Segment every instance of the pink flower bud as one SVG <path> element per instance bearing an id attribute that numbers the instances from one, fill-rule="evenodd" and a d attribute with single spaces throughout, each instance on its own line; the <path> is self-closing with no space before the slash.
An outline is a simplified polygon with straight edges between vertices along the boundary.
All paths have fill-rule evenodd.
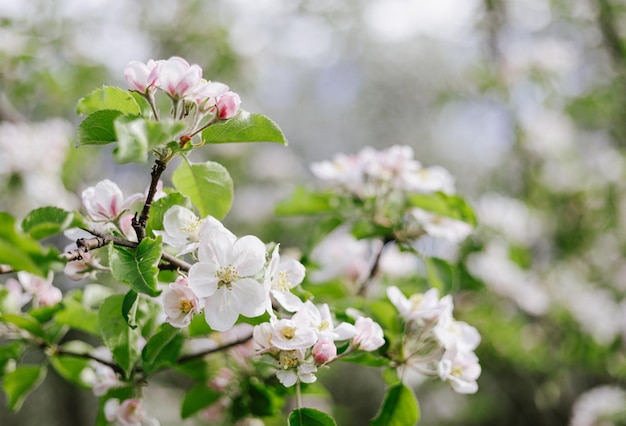
<path id="1" fill-rule="evenodd" d="M 316 363 L 320 364 L 324 364 L 336 358 L 337 354 L 337 349 L 333 341 L 329 339 L 322 339 L 317 342 L 314 346 L 312 350 L 312 354 L 314 359 Z"/>
<path id="2" fill-rule="evenodd" d="M 218 118 L 225 120 L 231 118 L 236 115 L 239 111 L 241 102 L 239 95 L 236 93 L 229 91 L 218 98 L 217 102 L 218 114 Z"/>

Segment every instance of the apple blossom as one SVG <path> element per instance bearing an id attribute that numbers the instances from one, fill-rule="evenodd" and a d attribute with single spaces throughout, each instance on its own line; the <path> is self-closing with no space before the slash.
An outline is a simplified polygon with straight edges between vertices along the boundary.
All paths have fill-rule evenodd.
<path id="1" fill-rule="evenodd" d="M 214 329 L 220 331 L 226 331 L 232 327 L 240 314 L 249 317 L 254 317 L 262 314 L 266 309 L 267 299 L 269 295 L 265 287 L 253 277 L 262 271 L 265 261 L 265 245 L 255 236 L 246 236 L 234 241 L 228 233 L 212 230 L 201 240 L 198 254 L 199 262 L 190 267 L 189 276 L 190 286 L 199 297 L 205 297 L 205 316 L 208 324 Z"/>
<path id="2" fill-rule="evenodd" d="M 123 194 L 118 185 L 108 179 L 97 182 L 95 186 L 86 188 L 82 193 L 82 200 L 84 206 L 92 220 L 97 221 L 111 221 L 117 218 L 135 202 L 141 199 L 144 196 L 138 192 L 125 199 Z"/>
<path id="3" fill-rule="evenodd" d="M 316 331 L 310 324 L 310 319 L 303 310 L 294 315 L 291 319 L 280 319 L 271 318 L 270 323 L 271 329 L 264 328 L 261 332 L 257 333 L 257 336 L 265 335 L 269 332 L 269 338 L 267 341 L 271 346 L 282 350 L 305 349 L 310 347 L 315 344 L 318 339 Z M 262 344 L 266 339 L 259 339 L 257 343 Z"/>
<path id="4" fill-rule="evenodd" d="M 371 318 L 363 317 L 358 317 L 355 323 L 356 336 L 352 340 L 353 345 L 364 351 L 373 351 L 381 347 L 385 343 L 383 330 L 378 323 L 374 322 Z"/>
<path id="5" fill-rule="evenodd" d="M 143 408 L 141 400 L 135 399 L 128 399 L 121 402 L 117 399 L 110 399 L 105 402 L 104 408 L 105 418 L 110 422 L 115 422 L 116 425 L 123 426 L 158 426 L 159 422 L 155 419 L 147 416 Z"/>
<path id="6" fill-rule="evenodd" d="M 478 385 L 476 381 L 480 375 L 481 371 L 481 367 L 478 363 L 478 359 L 473 352 L 461 352 L 454 345 L 451 348 L 447 349 L 438 365 L 438 373 L 441 379 L 449 381 L 453 389 L 458 393 L 466 394 L 475 393 L 478 389 Z"/>
<path id="7" fill-rule="evenodd" d="M 281 351 L 278 356 L 277 362 L 279 369 L 276 373 L 277 378 L 284 386 L 288 387 L 293 386 L 296 382 L 311 383 L 315 382 L 318 378 L 313 374 L 317 372 L 317 366 L 311 362 L 305 359 L 305 351 L 301 349 L 299 350 Z"/>
<path id="8" fill-rule="evenodd" d="M 218 118 L 223 120 L 230 119 L 238 113 L 240 109 L 241 100 L 238 94 L 230 91 L 218 97 L 217 102 Z"/>
<path id="9" fill-rule="evenodd" d="M 333 340 L 345 340 L 353 338 L 356 334 L 356 331 L 353 325 L 345 322 L 341 323 L 335 328 L 334 323 L 328 304 L 324 304 L 317 306 L 310 301 L 306 301 L 303 308 L 295 315 L 306 315 L 310 324 L 316 332 L 319 339 L 327 338 Z"/>
<path id="10" fill-rule="evenodd" d="M 159 74 L 154 70 L 158 67 L 158 62 L 153 60 L 148 60 L 149 61 L 145 64 L 138 61 L 133 61 L 129 62 L 124 71 L 124 76 L 131 89 L 139 92 L 145 94 L 153 90 Z"/>
<path id="11" fill-rule="evenodd" d="M 23 287 L 18 281 L 13 278 L 9 278 L 3 287 L 7 292 L 5 297 L 0 300 L 0 312 L 19 312 L 23 306 L 27 304 L 32 299 L 32 295 L 25 291 Z M 0 285 L 0 291 L 2 288 Z"/>
<path id="12" fill-rule="evenodd" d="M 176 205 L 168 209 L 163 217 L 163 231 L 153 231 L 155 235 L 161 235 L 164 243 L 178 249 L 178 255 L 189 253 L 198 248 L 201 237 L 211 230 L 219 230 L 230 234 L 232 239 L 236 237 L 225 228 L 221 222 L 211 216 L 201 219 L 190 210 L 182 206 Z"/>
<path id="13" fill-rule="evenodd" d="M 449 241 L 453 243 L 459 243 L 468 237 L 473 231 L 472 226 L 465 222 L 442 216 L 436 214 L 419 208 L 413 208 L 410 212 L 411 219 L 416 221 L 424 230 L 429 236 L 436 238 L 441 238 Z"/>
<path id="14" fill-rule="evenodd" d="M 320 340 L 313 346 L 312 353 L 314 359 L 317 364 L 324 364 L 336 358 L 337 354 L 337 348 L 334 342 L 330 339 L 325 338 Z"/>
<path id="15" fill-rule="evenodd" d="M 202 69 L 196 64 L 191 65 L 185 60 L 179 57 L 173 57 L 162 62 L 158 68 L 158 78 L 156 85 L 173 99 L 180 99 L 192 94 L 201 81 L 202 75 Z"/>
<path id="16" fill-rule="evenodd" d="M 52 284 L 53 278 L 53 274 L 51 270 L 47 277 L 43 278 L 27 272 L 21 271 L 17 275 L 20 283 L 26 292 L 33 296 L 33 304 L 39 307 L 48 306 L 52 306 L 60 302 L 62 298 L 62 294 L 60 290 Z"/>
<path id="17" fill-rule="evenodd" d="M 200 301 L 193 291 L 189 286 L 187 278 L 179 277 L 175 282 L 170 284 L 168 289 L 163 292 L 162 300 L 164 311 L 167 317 L 166 321 L 170 323 L 173 327 L 182 328 L 189 325 L 194 314 L 198 314 L 201 312 Z"/>
<path id="18" fill-rule="evenodd" d="M 291 312 L 295 312 L 301 308 L 303 303 L 299 298 L 290 292 L 292 288 L 300 284 L 304 278 L 305 274 L 305 268 L 301 263 L 294 259 L 281 259 L 279 253 L 279 246 L 277 245 L 274 249 L 268 266 L 267 266 L 264 285 L 269 288 L 271 297 L 277 301 L 283 308 Z M 268 312 L 272 312 L 271 301 L 268 305 Z"/>
<path id="19" fill-rule="evenodd" d="M 202 79 L 194 91 L 192 95 L 193 100 L 201 112 L 208 111 L 215 107 L 218 101 L 218 98 L 225 94 L 229 91 L 229 87 L 225 84 L 219 82 L 207 81 Z"/>
<path id="20" fill-rule="evenodd" d="M 82 370 L 80 377 L 84 383 L 91 387 L 92 391 L 95 396 L 103 396 L 112 388 L 121 386 L 122 384 L 113 369 L 108 366 L 96 361 L 90 361 L 89 366 Z"/>
<path id="21" fill-rule="evenodd" d="M 420 322 L 424 321 L 435 322 L 446 312 L 452 312 L 453 306 L 452 298 L 448 295 L 440 299 L 438 290 L 435 288 L 430 289 L 423 294 L 419 293 L 406 298 L 397 287 L 393 286 L 387 289 L 387 296 L 405 321 L 413 321 Z"/>

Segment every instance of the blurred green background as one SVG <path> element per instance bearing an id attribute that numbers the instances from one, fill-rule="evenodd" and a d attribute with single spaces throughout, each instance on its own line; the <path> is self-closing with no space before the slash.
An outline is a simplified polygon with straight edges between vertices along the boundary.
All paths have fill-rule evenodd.
<path id="1" fill-rule="evenodd" d="M 446 285 L 455 298 L 456 316 L 479 328 L 484 340 L 477 351 L 483 370 L 477 395 L 458 396 L 444 385 L 416 379 L 414 384 L 422 410 L 422 425 L 626 425 L 626 356 L 623 345 L 626 334 L 626 192 L 624 158 L 626 147 L 626 3 L 620 0 L 193 0 L 170 2 L 151 0 L 5 0 L 0 3 L 0 208 L 21 216 L 33 207 L 52 204 L 76 209 L 80 190 L 112 175 L 126 193 L 145 190 L 149 166 L 115 165 L 108 154 L 88 147 L 75 149 L 72 142 L 79 119 L 73 112 L 78 99 L 102 84 L 124 86 L 123 69 L 128 62 L 181 56 L 203 68 L 205 78 L 225 82 L 243 98 L 242 108 L 269 116 L 281 126 L 291 145 L 243 145 L 205 149 L 203 154 L 226 165 L 235 179 L 235 204 L 226 222 L 237 234 L 252 233 L 288 246 L 301 244 L 306 235 L 304 222 L 274 217 L 272 207 L 298 183 L 311 180 L 308 163 L 369 146 L 411 145 L 421 163 L 443 165 L 457 177 L 457 188 L 477 210 L 482 225 L 460 249 L 447 250 Z M 17 415 L 0 408 L 0 425 L 79 425 L 93 423 L 95 400 L 88 392 L 70 388 L 52 374 Z M 331 389 L 340 425 L 358 424 L 376 412 L 384 387 L 378 374 L 365 368 L 337 366 L 338 371 L 320 378 Z M 181 424 L 177 419 L 179 390 L 165 386 L 146 393 L 148 408 L 167 425 Z"/>

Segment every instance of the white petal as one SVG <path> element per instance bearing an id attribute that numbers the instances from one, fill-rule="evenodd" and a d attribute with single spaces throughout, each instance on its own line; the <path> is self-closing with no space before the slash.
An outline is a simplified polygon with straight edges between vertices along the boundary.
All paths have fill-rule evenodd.
<path id="1" fill-rule="evenodd" d="M 234 245 L 233 250 L 233 254 L 235 257 L 234 264 L 240 276 L 251 276 L 257 273 L 262 269 L 265 262 L 265 255 L 266 253 L 265 246 L 261 240 L 254 236 L 250 235 L 240 238 Z"/>
<path id="2" fill-rule="evenodd" d="M 285 309 L 290 312 L 295 312 L 299 310 L 303 307 L 304 303 L 302 300 L 292 293 L 288 292 L 284 292 L 279 290 L 272 290 L 271 294 L 274 299 Z"/>
<path id="3" fill-rule="evenodd" d="M 192 266 L 189 271 L 189 284 L 191 288 L 198 297 L 207 297 L 213 295 L 217 289 L 218 279 L 216 276 L 216 269 L 215 265 L 200 262 L 193 265 Z"/>
<path id="4" fill-rule="evenodd" d="M 241 302 L 239 312 L 245 316 L 250 317 L 255 317 L 264 313 L 266 309 L 267 305 L 266 303 L 269 296 L 266 289 L 261 284 L 255 280 L 250 278 L 244 278 L 234 283 L 231 291 Z"/>
<path id="5" fill-rule="evenodd" d="M 233 327 L 239 316 L 241 302 L 233 292 L 223 287 L 217 290 L 213 296 L 206 298 L 205 309 L 205 317 L 209 326 L 215 330 L 220 331 L 226 331 Z"/>

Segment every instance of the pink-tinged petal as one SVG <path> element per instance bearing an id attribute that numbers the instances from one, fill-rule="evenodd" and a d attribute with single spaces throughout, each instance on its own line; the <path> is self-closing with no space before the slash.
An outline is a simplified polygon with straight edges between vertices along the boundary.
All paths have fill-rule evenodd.
<path id="1" fill-rule="evenodd" d="M 182 98 L 192 93 L 197 87 L 200 83 L 202 76 L 202 70 L 199 66 L 194 64 L 188 69 L 179 81 L 177 85 L 175 90 L 177 95 Z"/>
<path id="2" fill-rule="evenodd" d="M 336 358 L 337 354 L 337 349 L 333 341 L 328 339 L 324 339 L 318 341 L 314 346 L 312 350 L 312 354 L 314 359 L 316 363 L 320 364 L 324 364 Z"/>
<path id="3" fill-rule="evenodd" d="M 131 61 L 125 68 L 124 72 L 124 76 L 131 89 L 144 93 L 148 90 L 149 86 L 150 86 L 148 82 L 150 73 L 150 69 L 144 64 L 140 62 L 136 61 Z"/>
<path id="4" fill-rule="evenodd" d="M 253 275 L 261 271 L 265 262 L 265 257 L 266 253 L 265 246 L 261 240 L 254 236 L 250 235 L 241 238 L 233 245 L 233 255 L 236 259 L 234 263 L 239 275 L 244 277 Z"/>
<path id="5" fill-rule="evenodd" d="M 219 97 L 217 101 L 218 115 L 219 118 L 224 120 L 229 119 L 236 115 L 240 111 L 241 100 L 238 94 L 233 92 L 228 92 L 223 95 Z"/>
<path id="6" fill-rule="evenodd" d="M 239 316 L 241 303 L 237 296 L 224 287 L 217 290 L 212 296 L 207 298 L 205 304 L 205 317 L 208 324 L 214 330 L 223 332 L 228 330 L 233 327 Z"/>
<path id="7" fill-rule="evenodd" d="M 239 312 L 245 316 L 250 317 L 255 317 L 263 314 L 266 309 L 266 303 L 269 296 L 265 288 L 255 280 L 250 278 L 243 278 L 234 283 L 233 283 L 231 292 L 240 302 Z"/>
<path id="8" fill-rule="evenodd" d="M 216 275 L 216 265 L 201 262 L 193 265 L 192 266 L 189 271 L 189 278 L 188 278 L 190 287 L 199 298 L 212 296 L 216 291 L 219 280 Z"/>

